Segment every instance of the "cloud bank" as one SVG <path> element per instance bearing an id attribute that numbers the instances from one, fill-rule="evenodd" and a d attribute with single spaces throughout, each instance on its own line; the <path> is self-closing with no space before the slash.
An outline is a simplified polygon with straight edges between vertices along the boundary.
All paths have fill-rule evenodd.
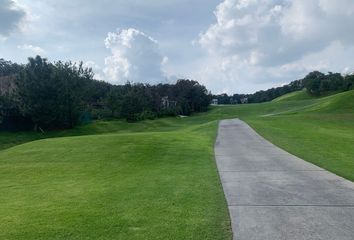
<path id="1" fill-rule="evenodd" d="M 108 81 L 115 84 L 121 84 L 128 81 L 132 82 L 151 83 L 159 83 L 165 81 L 166 77 L 162 69 L 167 60 L 160 51 L 159 44 L 155 39 L 136 29 L 132 28 L 128 28 L 115 32 L 110 32 L 105 40 L 105 47 L 110 50 L 112 55 L 105 58 L 105 66 L 103 71 Z"/>
<path id="2" fill-rule="evenodd" d="M 21 21 L 24 18 L 25 14 L 24 10 L 19 7 L 16 3 L 15 1 L 9 0 L 0 0 L 0 37 L 4 38 L 8 36 L 10 33 L 18 28 Z"/>
<path id="3" fill-rule="evenodd" d="M 208 52 L 209 59 L 205 61 L 202 70 L 198 73 L 205 83 L 218 91 L 236 91 L 247 92 L 257 89 L 261 89 L 293 80 L 295 76 L 299 76 L 315 69 L 322 70 L 331 70 L 347 67 L 328 60 L 336 57 L 339 63 L 345 53 L 339 49 L 346 48 L 353 52 L 354 38 L 354 31 L 351 30 L 354 25 L 354 0 L 344 0 L 339 2 L 330 0 L 276 0 L 272 1 L 266 0 L 225 0 L 215 9 L 216 22 L 199 36 L 199 45 Z"/>

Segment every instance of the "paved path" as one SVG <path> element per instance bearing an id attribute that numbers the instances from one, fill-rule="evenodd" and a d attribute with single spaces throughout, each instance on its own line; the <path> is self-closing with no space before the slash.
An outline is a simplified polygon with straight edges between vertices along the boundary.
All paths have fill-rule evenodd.
<path id="1" fill-rule="evenodd" d="M 239 240 L 316 240 L 354 240 L 354 183 L 346 180 L 296 157 L 273 145 L 260 136 L 245 123 L 237 119 L 221 121 L 215 148 L 216 159 L 221 179 L 231 216 L 234 239 Z"/>

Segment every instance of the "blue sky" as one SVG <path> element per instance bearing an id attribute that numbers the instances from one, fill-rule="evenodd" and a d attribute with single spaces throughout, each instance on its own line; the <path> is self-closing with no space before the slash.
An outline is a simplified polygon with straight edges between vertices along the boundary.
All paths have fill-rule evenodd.
<path id="1" fill-rule="evenodd" d="M 335 1 L 331 0 L 132 0 L 128 1 L 116 0 L 85 1 L 80 0 L 43 1 L 25 0 L 0 0 L 0 57 L 17 62 L 26 62 L 27 57 L 38 54 L 52 61 L 59 60 L 83 61 L 95 71 L 97 78 L 117 84 L 128 81 L 153 83 L 162 82 L 172 82 L 178 78 L 189 78 L 197 80 L 215 93 L 247 93 L 280 85 L 303 77 L 307 72 L 315 70 L 346 73 L 354 71 L 354 30 L 354 1 L 350 0 Z"/>

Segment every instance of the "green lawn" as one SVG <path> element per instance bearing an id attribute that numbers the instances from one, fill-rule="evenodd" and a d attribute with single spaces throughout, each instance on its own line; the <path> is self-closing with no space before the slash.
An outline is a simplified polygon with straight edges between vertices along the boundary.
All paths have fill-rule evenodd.
<path id="1" fill-rule="evenodd" d="M 29 132 L 15 133 L 0 133 L 0 209 L 0 239 L 179 239 L 231 239 L 230 224 L 226 205 L 213 157 L 213 144 L 219 119 L 239 117 L 247 122 L 262 135 L 277 145 L 296 155 L 349 179 L 354 181 L 354 91 L 321 98 L 311 98 L 302 92 L 292 94 L 290 98 L 284 97 L 270 103 L 214 107 L 208 112 L 185 118 L 166 118 L 135 123 L 127 123 L 123 121 L 100 121 L 70 130 L 42 134 Z"/>
<path id="2" fill-rule="evenodd" d="M 0 188 L 3 192 L 0 196 L 0 239 L 164 239 L 230 239 L 230 230 L 227 210 L 215 165 L 212 148 L 217 125 L 216 120 L 196 128 L 169 132 L 154 132 L 107 134 L 47 139 L 24 144 L 0 152 Z"/>
<path id="3" fill-rule="evenodd" d="M 304 89 L 300 91 L 297 91 L 287 94 L 281 96 L 273 100 L 273 102 L 287 101 L 300 100 L 310 99 L 314 99 L 315 97 L 311 95 Z"/>

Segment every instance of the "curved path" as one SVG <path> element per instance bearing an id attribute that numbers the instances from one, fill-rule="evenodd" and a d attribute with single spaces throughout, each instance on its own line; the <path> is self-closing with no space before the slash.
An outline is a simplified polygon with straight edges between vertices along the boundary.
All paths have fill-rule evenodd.
<path id="1" fill-rule="evenodd" d="M 302 160 L 280 149 L 263 138 L 245 123 L 237 119 L 232 120 L 224 120 L 220 122 L 218 135 L 215 147 L 215 152 L 218 169 L 231 216 L 234 239 L 241 240 L 318 240 L 354 240 L 354 183 L 346 180 L 316 166 Z"/>

